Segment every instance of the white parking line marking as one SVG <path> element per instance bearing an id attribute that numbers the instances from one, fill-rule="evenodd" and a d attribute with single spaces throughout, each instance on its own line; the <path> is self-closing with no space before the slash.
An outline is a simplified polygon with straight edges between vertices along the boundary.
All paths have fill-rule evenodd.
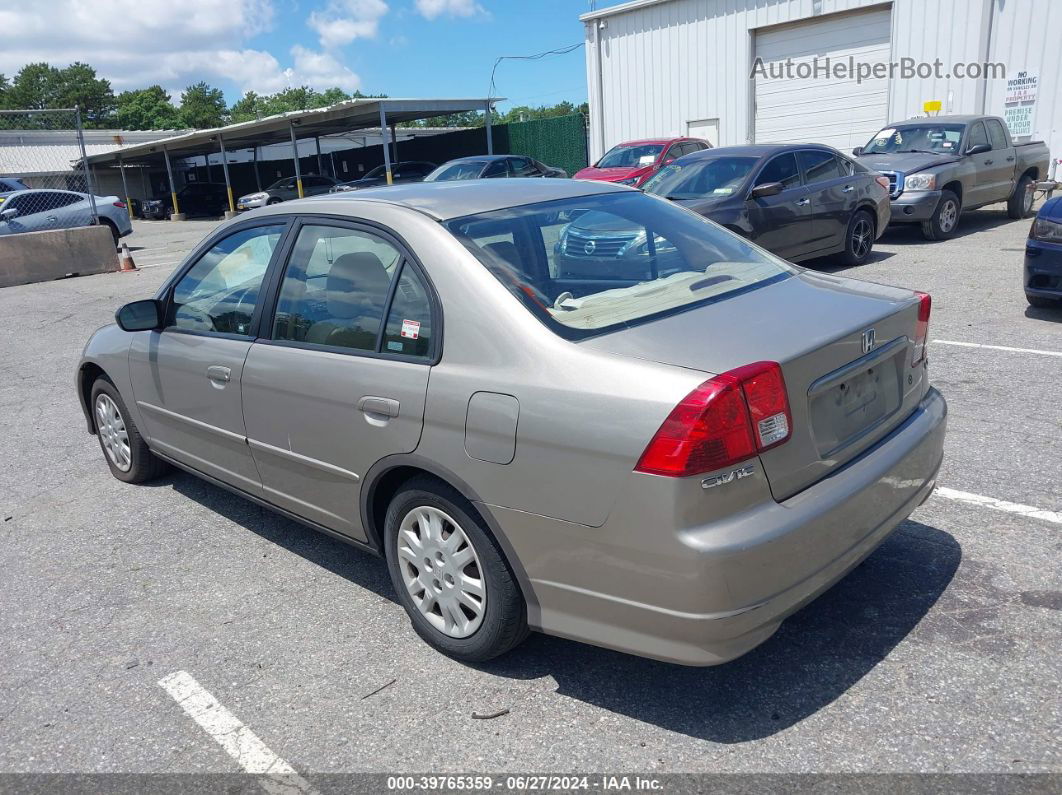
<path id="1" fill-rule="evenodd" d="M 165 677 L 158 682 L 194 721 L 202 728 L 248 773 L 265 776 L 259 781 L 262 787 L 274 795 L 318 795 L 317 790 L 297 773 L 292 766 L 269 749 L 256 735 L 185 671 L 178 671 Z"/>
<path id="2" fill-rule="evenodd" d="M 934 493 L 945 498 L 977 505 L 995 510 L 1022 515 L 1056 524 L 1062 524 L 1062 513 L 1040 509 L 1032 506 L 1000 500 L 993 498 L 943 487 L 937 487 Z"/>
<path id="3" fill-rule="evenodd" d="M 965 342 L 934 339 L 931 344 L 936 344 L 995 350 L 1010 352 L 1023 353 L 1062 357 L 1062 351 L 1055 351 L 992 345 Z"/>

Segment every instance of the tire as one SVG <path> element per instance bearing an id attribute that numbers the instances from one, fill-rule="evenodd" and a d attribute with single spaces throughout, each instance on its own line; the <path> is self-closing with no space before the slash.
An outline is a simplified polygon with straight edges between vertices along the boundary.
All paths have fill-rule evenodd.
<path id="1" fill-rule="evenodd" d="M 1026 298 L 1029 305 L 1034 308 L 1051 309 L 1062 309 L 1062 299 L 1054 299 L 1031 295 L 1027 293 Z"/>
<path id="2" fill-rule="evenodd" d="M 111 381 L 102 375 L 93 384 L 90 395 L 90 408 L 97 437 L 106 462 L 115 478 L 127 483 L 141 483 L 158 477 L 168 470 L 168 465 L 152 453 L 132 420 L 121 396 Z M 123 433 L 127 450 L 125 457 L 116 452 L 113 444 L 120 444 Z"/>
<path id="3" fill-rule="evenodd" d="M 386 514 L 384 538 L 385 554 L 393 586 L 418 635 L 431 646 L 454 659 L 472 663 L 486 661 L 502 655 L 520 644 L 529 635 L 526 604 L 515 578 L 498 545 L 470 503 L 452 487 L 427 475 L 412 478 L 393 498 Z M 458 597 L 459 583 L 468 583 L 464 601 Z M 483 596 L 475 596 L 477 587 Z"/>
<path id="4" fill-rule="evenodd" d="M 942 240 L 950 238 L 955 234 L 961 213 L 961 203 L 957 195 L 949 190 L 944 190 L 931 218 L 921 223 L 922 233 L 926 240 Z"/>
<path id="5" fill-rule="evenodd" d="M 1033 182 L 1032 178 L 1028 175 L 1024 175 L 1019 180 L 1013 193 L 1007 203 L 1007 214 L 1012 219 L 1019 219 L 1031 217 L 1034 196 L 1030 188 Z"/>
<path id="6" fill-rule="evenodd" d="M 109 228 L 116 249 L 120 240 L 119 232 L 115 224 L 106 219 L 100 222 Z"/>
<path id="7" fill-rule="evenodd" d="M 876 232 L 873 216 L 866 210 L 860 209 L 852 214 L 846 231 L 845 250 L 838 258 L 842 264 L 852 266 L 860 266 L 866 263 L 872 251 Z"/>

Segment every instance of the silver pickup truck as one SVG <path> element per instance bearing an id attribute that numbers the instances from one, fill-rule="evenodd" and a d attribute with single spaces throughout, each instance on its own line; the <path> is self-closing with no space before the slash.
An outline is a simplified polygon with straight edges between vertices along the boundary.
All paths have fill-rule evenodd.
<path id="1" fill-rule="evenodd" d="M 936 240 L 950 237 L 955 233 L 961 212 L 1006 200 L 1010 218 L 1022 218 L 1031 215 L 1033 193 L 1030 188 L 1038 180 L 1046 178 L 1050 157 L 1044 142 L 1014 143 L 1006 126 L 998 116 L 953 115 L 916 118 L 889 125 L 877 133 L 866 146 L 855 148 L 853 152 L 862 164 L 889 177 L 892 214 L 891 223 L 920 222 L 925 239 Z"/>

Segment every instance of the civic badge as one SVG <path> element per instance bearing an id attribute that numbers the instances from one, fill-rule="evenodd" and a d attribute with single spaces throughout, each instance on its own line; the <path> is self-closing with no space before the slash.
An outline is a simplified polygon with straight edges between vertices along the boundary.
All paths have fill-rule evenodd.
<path id="1" fill-rule="evenodd" d="M 596 241 L 590 240 L 584 244 L 584 254 L 591 255 L 595 251 L 596 247 Z"/>
<path id="2" fill-rule="evenodd" d="M 866 330 L 862 334 L 862 353 L 865 354 L 870 353 L 874 348 L 876 341 L 876 334 L 875 329 L 871 328 Z"/>

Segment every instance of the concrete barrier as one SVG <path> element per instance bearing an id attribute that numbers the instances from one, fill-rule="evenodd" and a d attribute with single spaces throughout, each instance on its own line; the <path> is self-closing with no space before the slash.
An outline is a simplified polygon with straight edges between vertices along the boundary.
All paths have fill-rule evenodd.
<path id="1" fill-rule="evenodd" d="M 101 225 L 67 229 L 0 235 L 0 287 L 39 282 L 71 276 L 117 271 L 119 267 L 117 255 L 109 227 Z"/>

